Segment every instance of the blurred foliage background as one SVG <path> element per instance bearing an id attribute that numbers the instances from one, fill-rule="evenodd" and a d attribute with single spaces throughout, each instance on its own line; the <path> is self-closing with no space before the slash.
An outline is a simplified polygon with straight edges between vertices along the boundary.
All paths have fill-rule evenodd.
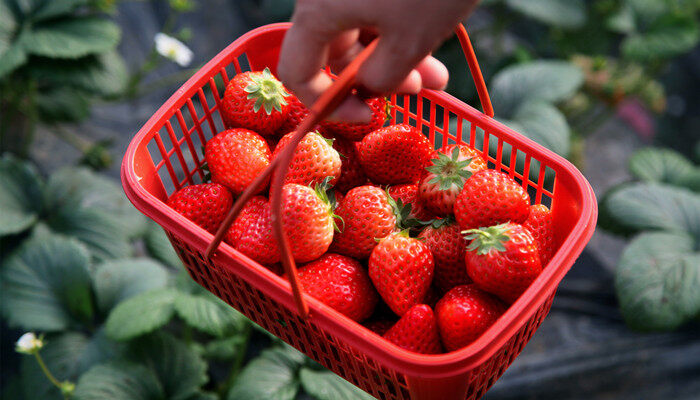
<path id="1" fill-rule="evenodd" d="M 0 0 L 0 267 L 3 328 L 3 399 L 50 399 L 68 397 L 83 399 L 320 399 L 367 398 L 364 394 L 266 333 L 190 281 L 161 229 L 140 215 L 127 201 L 115 179 L 116 166 L 133 132 L 175 88 L 236 36 L 197 35 L 202 24 L 232 24 L 237 35 L 264 23 L 288 20 L 293 8 L 293 0 L 194 1 L 190 0 Z M 700 129 L 700 0 L 485 0 L 467 23 L 491 94 L 497 119 L 571 160 L 592 179 L 601 203 L 600 228 L 593 243 L 604 259 L 609 252 L 617 302 L 629 328 L 639 331 L 667 331 L 696 325 L 700 310 Z M 448 91 L 470 104 L 479 103 L 456 39 L 449 40 L 435 53 L 452 71 Z M 75 390 L 60 392 L 32 357 L 7 354 L 8 347 L 24 330 L 45 333 L 46 347 L 40 352 L 46 365 L 59 381 L 75 383 Z M 177 61 L 178 46 L 170 52 L 157 48 L 152 32 L 139 29 L 130 19 L 143 17 L 133 3 L 152 10 L 158 30 L 194 50 L 194 63 Z M 638 151 L 625 150 L 615 133 L 623 128 L 633 133 Z M 128 131 L 115 120 L 114 113 L 132 115 Z M 55 154 L 53 149 L 71 149 L 71 158 Z M 236 15 L 217 12 L 224 5 Z"/>

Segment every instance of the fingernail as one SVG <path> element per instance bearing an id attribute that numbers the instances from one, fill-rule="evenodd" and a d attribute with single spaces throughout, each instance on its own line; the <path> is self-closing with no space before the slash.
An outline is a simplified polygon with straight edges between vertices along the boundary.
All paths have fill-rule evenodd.
<path id="1" fill-rule="evenodd" d="M 339 122 L 341 121 L 353 123 L 368 123 L 371 121 L 372 115 L 370 108 L 362 101 L 355 96 L 351 96 L 342 103 L 331 115 L 328 119 L 335 122 Z"/>

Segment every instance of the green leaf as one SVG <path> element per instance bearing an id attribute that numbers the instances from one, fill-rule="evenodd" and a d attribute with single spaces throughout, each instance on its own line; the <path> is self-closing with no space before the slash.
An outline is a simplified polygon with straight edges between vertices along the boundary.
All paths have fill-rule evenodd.
<path id="1" fill-rule="evenodd" d="M 34 235 L 23 243 L 19 249 L 2 264 L 2 305 L 3 313 L 11 326 L 21 327 L 27 330 L 52 331 L 62 330 L 90 319 L 93 313 L 91 282 L 88 270 L 88 254 L 84 247 L 76 241 L 47 233 Z"/>
<path id="2" fill-rule="evenodd" d="M 216 339 L 208 342 L 204 348 L 203 354 L 205 357 L 217 360 L 226 360 L 234 358 L 240 351 L 245 351 L 241 348 L 245 342 L 245 338 L 241 335 L 234 336 L 222 339 Z"/>
<path id="3" fill-rule="evenodd" d="M 35 223 L 42 208 L 42 197 L 43 185 L 38 173 L 32 165 L 22 161 L 7 153 L 0 158 L 0 204 L 0 237 L 21 232 L 27 229 Z"/>
<path id="4" fill-rule="evenodd" d="M 372 400 L 375 398 L 331 372 L 327 371 L 315 371 L 304 367 L 300 372 L 300 380 L 305 392 L 318 400 Z"/>
<path id="5" fill-rule="evenodd" d="M 111 312 L 105 324 L 105 331 L 108 336 L 116 340 L 128 340 L 153 331 L 168 323 L 172 318 L 174 311 L 173 303 L 179 293 L 171 289 L 159 289 L 140 294 L 132 297 L 117 305 Z"/>
<path id="6" fill-rule="evenodd" d="M 700 196 L 685 189 L 654 183 L 634 183 L 615 190 L 610 196 L 606 198 L 604 206 L 609 217 L 624 229 L 635 231 L 650 229 L 686 231 L 700 238 Z"/>
<path id="7" fill-rule="evenodd" d="M 36 5 L 31 15 L 31 19 L 34 21 L 39 21 L 69 14 L 79 6 L 87 4 L 88 0 L 35 0 Z"/>
<path id="8" fill-rule="evenodd" d="M 586 22 L 586 3 L 582 0 L 506 0 L 506 4 L 511 8 L 520 12 L 529 17 L 546 24 L 558 27 L 567 28 L 575 28 L 580 27 Z"/>
<path id="9" fill-rule="evenodd" d="M 615 285 L 623 316 L 630 327 L 640 330 L 672 330 L 700 314 L 700 254 L 695 251 L 694 239 L 688 234 L 676 232 L 653 232 L 642 234 L 633 240 L 622 254 L 616 273 Z"/>
<path id="10" fill-rule="evenodd" d="M 168 282 L 168 271 L 161 265 L 149 259 L 119 259 L 105 262 L 97 266 L 93 278 L 97 303 L 101 311 L 107 312 L 119 303 L 133 296 L 150 290 L 164 288 Z"/>
<path id="11" fill-rule="evenodd" d="M 182 262 L 173 248 L 162 227 L 153 222 L 150 222 L 144 238 L 146 249 L 151 256 L 171 267 L 182 268 Z"/>
<path id="12" fill-rule="evenodd" d="M 299 384 L 297 373 L 304 360 L 304 356 L 292 348 L 284 347 L 276 347 L 265 351 L 257 358 L 249 362 L 239 375 L 228 394 L 228 400 L 237 400 L 241 399 L 252 400 L 266 400 L 270 399 L 281 400 L 293 400 L 298 392 Z"/>
<path id="13" fill-rule="evenodd" d="M 245 318 L 237 311 L 215 296 L 213 295 L 205 295 L 199 296 L 181 293 L 175 300 L 175 310 L 180 317 L 189 325 L 197 329 L 218 337 L 224 337 L 240 331 L 246 322 Z"/>
<path id="14" fill-rule="evenodd" d="M 2 78 L 26 63 L 28 58 L 23 46 L 20 43 L 16 42 L 7 46 L 7 48 L 0 52 L 0 78 Z"/>
<path id="15" fill-rule="evenodd" d="M 183 400 L 197 393 L 207 381 L 207 365 L 198 353 L 194 351 L 185 343 L 166 333 L 159 332 L 139 339 L 130 344 L 130 355 L 134 361 L 151 369 L 161 382 L 166 399 L 175 400 Z"/>
<path id="16" fill-rule="evenodd" d="M 669 15 L 658 20 L 645 32 L 630 35 L 624 39 L 621 45 L 622 52 L 625 56 L 635 60 L 647 61 L 656 59 L 673 57 L 687 52 L 694 48 L 700 39 L 700 27 L 694 15 Z"/>
<path id="17" fill-rule="evenodd" d="M 683 182 L 688 182 L 693 174 L 698 170 L 689 160 L 679 153 L 671 149 L 657 148 L 646 148 L 637 151 L 629 158 L 629 169 L 631 174 L 639 180 L 650 182 L 667 183 L 672 185 L 683 186 Z"/>
<path id="18" fill-rule="evenodd" d="M 96 17 L 74 17 L 47 21 L 35 25 L 24 43 L 25 49 L 32 54 L 54 58 L 77 58 L 92 54 L 108 52 L 114 49 L 120 40 L 120 30 L 118 26 L 107 19 Z"/>
<path id="19" fill-rule="evenodd" d="M 163 388 L 155 375 L 151 370 L 136 363 L 116 362 L 111 362 L 94 367 L 84 374 L 77 383 L 73 399 L 78 400 L 144 400 L 165 399 Z"/>
<path id="20" fill-rule="evenodd" d="M 634 13 L 631 7 L 627 6 L 622 6 L 619 11 L 609 17 L 606 22 L 606 26 L 611 30 L 618 33 L 623 33 L 628 34 L 634 31 L 636 27 L 636 21 L 635 23 Z"/>
<path id="21" fill-rule="evenodd" d="M 490 92 L 495 112 L 500 117 L 510 119 L 524 101 L 537 99 L 549 102 L 554 102 L 566 99 L 575 93 L 583 82 L 583 74 L 579 68 L 568 62 L 563 61 L 541 60 L 510 66 L 500 71 L 493 79 Z"/>
<path id="22" fill-rule="evenodd" d="M 90 101 L 84 92 L 70 87 L 59 87 L 41 91 L 36 98 L 38 111 L 38 116 L 40 120 L 48 123 L 59 122 L 78 122 L 84 120 L 89 114 Z"/>
<path id="23" fill-rule="evenodd" d="M 97 55 L 91 55 L 73 60 L 57 60 L 38 57 L 27 68 L 28 74 L 42 84 L 52 86 L 61 86 L 68 85 L 96 95 L 108 97 L 120 94 L 125 88 L 128 78 L 127 69 L 121 57 L 115 50 Z"/>
<path id="24" fill-rule="evenodd" d="M 0 397 L 4 400 L 26 400 L 23 392 L 21 383 L 20 379 L 16 376 L 12 376 L 10 379 L 4 378 L 2 390 L 0 393 Z"/>
<path id="25" fill-rule="evenodd" d="M 186 399 L 187 400 L 219 400 L 219 398 L 217 394 L 206 392 L 198 392 Z"/>
<path id="26" fill-rule="evenodd" d="M 557 108 L 547 103 L 539 101 L 526 101 L 518 108 L 511 122 L 504 122 L 515 130 L 551 150 L 565 157 L 568 156 L 570 148 L 570 129 L 565 117 Z"/>

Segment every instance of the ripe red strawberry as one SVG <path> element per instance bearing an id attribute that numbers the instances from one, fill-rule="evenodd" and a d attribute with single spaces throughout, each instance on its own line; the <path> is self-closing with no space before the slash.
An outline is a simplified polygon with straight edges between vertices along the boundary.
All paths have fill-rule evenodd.
<path id="1" fill-rule="evenodd" d="M 454 213 L 457 221 L 462 229 L 470 229 L 490 226 L 510 221 L 516 223 L 523 223 L 527 218 L 530 210 L 529 197 L 525 190 L 506 174 L 495 170 L 481 170 L 465 182 L 464 187 L 458 196 L 454 206 Z"/>
<path id="2" fill-rule="evenodd" d="M 296 128 L 310 112 L 306 107 L 294 94 L 290 94 L 290 96 L 286 98 L 288 105 L 288 112 L 287 117 L 277 132 L 281 135 L 288 133 L 296 129 Z"/>
<path id="3" fill-rule="evenodd" d="M 418 185 L 414 184 L 405 184 L 401 185 L 389 186 L 388 192 L 392 198 L 396 200 L 400 199 L 403 204 L 411 204 L 410 216 L 420 221 L 429 221 L 433 216 L 425 207 L 419 196 L 418 189 Z"/>
<path id="4" fill-rule="evenodd" d="M 369 322 L 365 322 L 364 326 L 371 331 L 381 336 L 385 334 L 394 324 L 395 326 L 395 321 L 386 320 L 382 319 L 380 320 L 376 320 Z"/>
<path id="5" fill-rule="evenodd" d="M 440 299 L 440 295 L 437 290 L 436 290 L 434 285 L 431 285 L 428 289 L 428 290 L 424 298 L 423 303 L 433 308 Z M 433 276 L 433 280 L 434 282 L 434 278 Z"/>
<path id="6" fill-rule="evenodd" d="M 426 226 L 418 236 L 433 254 L 435 266 L 434 275 L 434 285 L 439 289 L 439 293 L 445 293 L 453 287 L 472 282 L 467 273 L 465 261 L 465 252 L 467 241 L 462 237 L 460 227 L 451 219 L 434 220 L 431 225 Z"/>
<path id="7" fill-rule="evenodd" d="M 176 211 L 211 233 L 215 233 L 231 207 L 233 203 L 233 197 L 229 191 L 223 185 L 216 183 L 204 183 L 185 187 L 176 192 L 167 200 L 167 204 Z"/>
<path id="8" fill-rule="evenodd" d="M 422 302 L 432 282 L 434 266 L 432 255 L 427 247 L 417 239 L 408 237 L 407 230 L 399 233 L 394 233 L 381 240 L 377 246 L 373 249 L 369 259 L 369 275 L 377 290 L 386 303 L 397 315 L 402 316 L 413 306 Z"/>
<path id="9" fill-rule="evenodd" d="M 357 260 L 338 254 L 327 253 L 316 260 L 305 265 L 298 270 L 299 281 L 304 292 L 321 301 L 327 305 L 351 319 L 360 322 L 372 315 L 379 298 L 364 267 Z"/>
<path id="10" fill-rule="evenodd" d="M 485 228 L 468 230 L 466 239 L 473 240 L 468 247 L 465 258 L 468 274 L 477 286 L 486 291 L 496 295 L 508 303 L 514 302 L 538 276 L 542 269 L 537 245 L 534 238 L 528 230 L 521 225 L 512 223 L 505 223 Z"/>
<path id="11" fill-rule="evenodd" d="M 479 171 L 487 168 L 487 163 L 477 151 L 465 145 L 454 144 L 445 146 L 431 155 L 431 159 L 424 171 L 419 185 L 420 195 L 426 208 L 435 215 L 444 216 L 452 214 L 455 201 L 463 187 L 466 180 Z"/>
<path id="12" fill-rule="evenodd" d="M 505 306 L 495 297 L 479 289 L 473 284 L 454 287 L 436 304 L 435 313 L 442 342 L 448 352 L 461 349 L 474 341 L 490 327 L 500 316 L 505 310 Z"/>
<path id="13" fill-rule="evenodd" d="M 383 238 L 395 230 L 397 219 L 386 192 L 377 187 L 368 185 L 354 188 L 348 192 L 335 210 L 335 214 L 341 219 L 340 226 L 340 232 L 336 233 L 331 247 L 332 251 L 360 259 L 368 258 L 377 243 L 377 239 Z"/>
<path id="14" fill-rule="evenodd" d="M 246 129 L 238 128 L 227 130 L 218 134 L 206 143 L 205 150 L 205 156 L 213 182 L 221 183 L 230 189 L 234 194 L 239 195 L 252 182 L 255 177 L 269 165 L 271 156 L 270 151 L 264 139 L 254 132 Z"/>
<path id="15" fill-rule="evenodd" d="M 319 184 L 316 192 L 309 187 L 296 184 L 285 184 L 282 189 L 282 221 L 295 261 L 300 262 L 306 262 L 316 259 L 327 251 L 333 239 L 334 225 L 333 211 L 325 193 Z"/>
<path id="16" fill-rule="evenodd" d="M 554 251 L 553 236 L 553 221 L 551 211 L 544 205 L 540 204 L 531 206 L 529 215 L 523 226 L 528 229 L 535 239 L 537 243 L 539 251 L 542 267 L 546 266 L 552 257 Z"/>
<path id="17" fill-rule="evenodd" d="M 421 304 L 414 306 L 404 314 L 396 324 L 383 335 L 384 338 L 400 347 L 410 351 L 425 354 L 437 354 L 442 353 L 442 346 L 440 340 L 439 333 L 435 317 L 432 309 L 428 305 Z"/>
<path id="18" fill-rule="evenodd" d="M 270 206 L 267 198 L 260 196 L 254 196 L 243 207 L 239 215 L 229 229 L 225 237 L 225 241 L 242 253 L 261 264 L 270 265 L 280 262 L 280 258 L 279 249 L 272 233 Z"/>
<path id="19" fill-rule="evenodd" d="M 289 165 L 284 183 L 297 183 L 303 185 L 314 185 L 323 182 L 326 177 L 332 177 L 331 185 L 337 181 L 341 174 L 341 159 L 339 154 L 331 145 L 329 141 L 316 132 L 308 132 L 295 148 L 293 157 Z M 282 150 L 286 147 L 295 132 L 291 132 L 281 138 L 272 155 L 273 158 L 277 157 Z"/>
<path id="20" fill-rule="evenodd" d="M 227 127 L 240 127 L 250 129 L 264 136 L 273 135 L 281 126 L 287 117 L 289 110 L 287 99 L 290 95 L 279 80 L 274 77 L 268 68 L 262 71 L 240 73 L 234 76 L 227 85 L 221 105 L 222 116 Z"/>
<path id="21" fill-rule="evenodd" d="M 387 102 L 385 97 L 377 97 L 365 100 L 372 113 L 372 117 L 370 123 L 356 123 L 338 122 L 324 121 L 320 124 L 323 130 L 334 135 L 338 135 L 352 141 L 359 141 L 366 135 L 371 132 L 382 127 L 385 123 L 387 118 Z"/>
<path id="22" fill-rule="evenodd" d="M 333 139 L 333 148 L 339 153 L 341 161 L 341 172 L 339 180 L 335 184 L 335 188 L 343 192 L 346 192 L 355 187 L 361 186 L 367 183 L 368 179 L 363 170 L 359 160 L 359 156 L 356 143 L 348 140 L 340 136 L 335 136 L 324 134 L 324 136 Z"/>
<path id="23" fill-rule="evenodd" d="M 378 129 L 365 136 L 359 144 L 360 161 L 365 172 L 372 181 L 378 184 L 390 184 L 415 183 L 419 179 L 432 151 L 432 146 L 428 139 L 416 128 L 406 124 L 399 124 Z"/>

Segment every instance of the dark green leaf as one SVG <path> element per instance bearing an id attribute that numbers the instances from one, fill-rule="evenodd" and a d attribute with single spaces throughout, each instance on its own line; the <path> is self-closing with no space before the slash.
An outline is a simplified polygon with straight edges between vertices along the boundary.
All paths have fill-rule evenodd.
<path id="1" fill-rule="evenodd" d="M 38 118 L 46 123 L 60 122 L 78 122 L 84 120 L 89 114 L 90 100 L 84 92 L 68 87 L 61 87 L 42 91 L 37 97 Z"/>
<path id="2" fill-rule="evenodd" d="M 136 363 L 112 362 L 96 366 L 82 376 L 77 384 L 73 399 L 78 400 L 146 400 L 165 399 L 163 388 L 155 375 L 151 370 Z"/>
<path id="3" fill-rule="evenodd" d="M 526 101 L 519 107 L 510 123 L 505 122 L 515 130 L 547 148 L 565 157 L 568 156 L 570 145 L 570 129 L 565 117 L 557 108 L 547 103 L 539 101 Z"/>
<path id="4" fill-rule="evenodd" d="M 541 60 L 508 67 L 500 71 L 493 79 L 490 92 L 495 112 L 499 117 L 510 119 L 525 100 L 540 100 L 551 102 L 563 100 L 574 94 L 583 82 L 583 74 L 579 68 L 568 62 L 563 61 Z"/>
<path id="5" fill-rule="evenodd" d="M 93 311 L 91 288 L 91 281 L 88 270 L 88 253 L 82 245 L 74 240 L 47 233 L 35 234 L 23 243 L 17 251 L 3 263 L 2 274 L 2 304 L 3 312 L 10 325 L 21 327 L 27 330 L 52 331 L 65 329 L 92 317 Z"/>
<path id="6" fill-rule="evenodd" d="M 219 400 L 219 398 L 217 394 L 206 392 L 198 392 L 186 399 L 187 400 Z"/>
<path id="7" fill-rule="evenodd" d="M 631 7 L 627 6 L 622 6 L 619 11 L 611 16 L 607 19 L 606 24 L 608 28 L 615 32 L 622 33 L 630 33 L 634 31 L 636 27 L 634 13 Z"/>
<path id="8" fill-rule="evenodd" d="M 649 229 L 654 229 L 678 231 L 685 231 L 700 237 L 700 196 L 685 189 L 654 183 L 636 183 L 619 188 L 606 198 L 605 207 L 610 218 L 624 228 L 634 231 Z"/>
<path id="9" fill-rule="evenodd" d="M 239 352 L 245 350 L 240 347 L 245 343 L 245 339 L 242 335 L 238 335 L 222 339 L 216 339 L 208 342 L 204 348 L 203 354 L 205 357 L 217 360 L 226 360 L 235 357 Z"/>
<path id="10" fill-rule="evenodd" d="M 651 232 L 642 234 L 633 240 L 623 253 L 616 272 L 615 285 L 623 316 L 630 327 L 641 330 L 672 330 L 700 314 L 700 253 L 696 252 L 694 240 L 689 234 L 674 232 Z"/>
<path id="11" fill-rule="evenodd" d="M 375 398 L 330 371 L 315 371 L 304 367 L 300 372 L 300 381 L 306 393 L 318 400 L 372 400 Z"/>
<path id="12" fill-rule="evenodd" d="M 172 400 L 183 400 L 197 393 L 207 381 L 207 365 L 198 353 L 192 350 L 187 344 L 164 332 L 159 332 L 136 340 L 130 346 L 130 354 L 134 361 L 151 369 L 158 378 L 162 385 L 165 394 L 164 398 Z"/>
<path id="13" fill-rule="evenodd" d="M 169 289 L 159 289 L 140 294 L 132 297 L 117 305 L 111 312 L 105 324 L 105 331 L 108 336 L 116 340 L 128 340 L 153 331 L 169 322 L 173 315 L 174 311 L 173 303 L 179 292 Z"/>
<path id="14" fill-rule="evenodd" d="M 11 43 L 2 51 L 0 51 L 0 78 L 2 78 L 13 71 L 26 63 L 28 57 L 22 45 L 18 43 Z"/>
<path id="15" fill-rule="evenodd" d="M 281 400 L 293 400 L 298 392 L 299 384 L 297 373 L 304 360 L 304 356 L 292 348 L 284 347 L 276 347 L 265 351 L 257 358 L 251 361 L 241 372 L 228 394 L 228 400 L 266 400 L 270 399 Z"/>
<path id="16" fill-rule="evenodd" d="M 32 13 L 31 18 L 34 21 L 38 21 L 62 16 L 70 13 L 79 6 L 87 4 L 89 0 L 33 0 L 36 5 Z"/>
<path id="17" fill-rule="evenodd" d="M 628 36 L 622 43 L 621 48 L 624 55 L 630 58 L 638 60 L 652 60 L 662 58 L 667 58 L 682 54 L 691 50 L 697 44 L 700 39 L 700 29 L 696 17 L 692 15 L 670 15 L 659 20 L 650 27 L 648 31 Z"/>
<path id="18" fill-rule="evenodd" d="M 669 149 L 659 148 L 646 148 L 637 151 L 629 158 L 629 169 L 632 175 L 643 181 L 651 182 L 666 183 L 681 186 L 683 182 L 689 179 L 691 175 L 695 173 L 697 169 L 692 163 L 681 154 Z"/>
<path id="19" fill-rule="evenodd" d="M 586 17 L 586 3 L 582 0 L 506 0 L 506 4 L 513 9 L 518 11 L 540 22 L 554 26 L 565 28 L 576 28 L 581 26 L 585 23 Z"/>
<path id="20" fill-rule="evenodd" d="M 152 221 L 149 225 L 144 238 L 146 248 L 150 256 L 151 256 L 172 267 L 179 268 L 183 267 L 181 261 L 167 237 L 162 227 Z"/>
<path id="21" fill-rule="evenodd" d="M 0 397 L 4 400 L 25 400 L 26 398 L 24 395 L 22 388 L 21 381 L 19 377 L 13 376 L 9 379 L 4 378 L 2 390 L 0 393 Z"/>
<path id="22" fill-rule="evenodd" d="M 240 331 L 246 322 L 245 318 L 237 311 L 212 294 L 204 295 L 193 295 L 182 293 L 175 298 L 175 310 L 180 317 L 189 325 L 197 329 L 218 337 L 224 337 Z"/>
<path id="23" fill-rule="evenodd" d="M 97 266 L 94 273 L 94 281 L 95 293 L 98 306 L 103 312 L 107 312 L 119 303 L 135 295 L 154 289 L 164 288 L 168 282 L 168 271 L 161 265 L 149 259 L 119 259 L 105 262 Z"/>
<path id="24" fill-rule="evenodd" d="M 120 30 L 118 26 L 107 19 L 96 17 L 75 17 L 48 21 L 35 25 L 24 43 L 25 49 L 32 54 L 55 58 L 78 58 L 91 54 L 107 52 L 114 49 L 120 40 Z"/>
<path id="25" fill-rule="evenodd" d="M 5 154 L 0 159 L 0 204 L 0 237 L 24 231 L 35 223 L 42 208 L 42 198 L 43 184 L 36 169 L 31 165 L 16 158 L 9 154 Z"/>

